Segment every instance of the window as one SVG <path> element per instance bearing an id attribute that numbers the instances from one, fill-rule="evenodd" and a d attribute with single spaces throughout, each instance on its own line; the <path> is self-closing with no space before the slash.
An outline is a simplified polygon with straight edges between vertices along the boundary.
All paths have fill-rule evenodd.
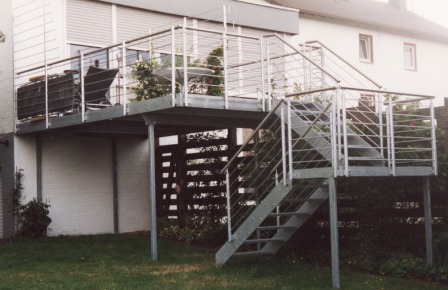
<path id="1" fill-rule="evenodd" d="M 108 62 L 109 62 L 107 50 L 102 50 L 86 55 L 84 58 L 84 67 L 92 66 L 96 66 L 102 68 L 108 68 Z M 70 57 L 78 56 L 82 53 L 86 53 L 98 50 L 100 48 L 96 47 L 86 46 L 82 45 L 70 44 Z M 71 62 L 71 70 L 80 70 L 80 66 L 79 61 L 75 60 Z"/>
<path id="2" fill-rule="evenodd" d="M 372 37 L 373 36 L 360 34 L 359 37 L 359 53 L 360 59 L 362 62 L 366 62 L 373 63 L 373 56 L 372 47 L 373 49 L 372 42 Z"/>
<path id="3" fill-rule="evenodd" d="M 417 69 L 416 58 L 416 46 L 415 44 L 405 43 L 404 46 L 404 63 L 405 69 L 410 70 L 415 70 Z"/>

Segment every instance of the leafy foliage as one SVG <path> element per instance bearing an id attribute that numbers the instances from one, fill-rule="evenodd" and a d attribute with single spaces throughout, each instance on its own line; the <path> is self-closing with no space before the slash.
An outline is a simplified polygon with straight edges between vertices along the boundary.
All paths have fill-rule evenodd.
<path id="1" fill-rule="evenodd" d="M 5 34 L 0 31 L 0 43 L 2 43 L 6 40 L 6 36 L 4 35 Z"/>
<path id="2" fill-rule="evenodd" d="M 34 198 L 26 204 L 19 207 L 20 213 L 20 226 L 21 224 L 19 235 L 26 237 L 34 238 L 46 236 L 46 231 L 48 226 L 52 221 L 49 216 L 49 212 L 48 208 L 51 206 L 49 204 L 40 200 Z"/>
<path id="3" fill-rule="evenodd" d="M 21 204 L 20 201 L 22 196 L 23 184 L 22 180 L 24 175 L 23 174 L 23 169 L 18 169 L 15 174 L 15 185 L 12 191 L 12 200 L 13 212 L 15 220 L 15 231 L 17 232 L 19 228 L 20 224 L 19 223 L 20 208 Z"/>
<path id="4" fill-rule="evenodd" d="M 136 96 L 132 101 L 141 101 L 168 95 L 171 93 L 171 84 L 168 80 L 164 80 L 154 75 L 154 71 L 160 68 L 160 66 L 156 60 L 152 56 L 151 59 L 145 60 L 140 61 L 135 63 L 132 67 L 132 77 L 137 81 L 138 85 L 133 90 Z"/>

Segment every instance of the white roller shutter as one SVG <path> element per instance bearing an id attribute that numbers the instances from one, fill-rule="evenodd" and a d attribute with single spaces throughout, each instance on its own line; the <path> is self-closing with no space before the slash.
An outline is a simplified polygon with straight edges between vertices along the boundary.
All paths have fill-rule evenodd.
<path id="1" fill-rule="evenodd" d="M 111 4 L 94 1 L 78 0 L 67 0 L 67 41 L 70 43 L 77 43 L 95 46 L 106 46 L 112 44 L 113 37 L 112 36 L 112 6 Z"/>
<path id="2" fill-rule="evenodd" d="M 150 31 L 153 33 L 163 30 L 170 29 L 172 24 L 182 24 L 183 18 L 181 17 L 160 13 L 126 7 L 121 6 L 117 6 L 117 40 L 120 42 L 124 40 L 125 41 L 143 36 L 148 35 Z"/>

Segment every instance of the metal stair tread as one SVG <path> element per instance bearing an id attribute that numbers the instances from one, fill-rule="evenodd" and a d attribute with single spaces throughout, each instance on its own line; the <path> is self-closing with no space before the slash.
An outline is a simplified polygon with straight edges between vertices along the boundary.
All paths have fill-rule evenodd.
<path id="1" fill-rule="evenodd" d="M 271 213 L 270 216 L 277 217 L 294 216 L 309 216 L 310 214 L 311 213 L 307 213 L 291 212 L 285 212 L 281 213 Z"/>
<path id="2" fill-rule="evenodd" d="M 348 160 L 352 160 L 369 161 L 369 160 L 376 161 L 383 161 L 387 160 L 383 157 L 348 157 L 347 156 Z"/>
<path id="3" fill-rule="evenodd" d="M 267 238 L 263 239 L 252 239 L 244 241 L 244 244 L 257 244 L 261 243 L 278 242 L 285 242 L 285 240 L 278 238 Z"/>
<path id="4" fill-rule="evenodd" d="M 285 199 L 281 202 L 289 203 L 293 203 L 308 202 L 324 202 L 328 199 L 321 198 L 323 199 L 317 198 L 313 198 L 311 199 Z"/>
<path id="5" fill-rule="evenodd" d="M 272 255 L 274 254 L 270 252 L 260 251 L 250 251 L 246 252 L 236 252 L 232 255 L 236 257 L 253 256 L 261 256 Z"/>
<path id="6" fill-rule="evenodd" d="M 257 230 L 266 230 L 264 231 L 271 230 L 277 230 L 281 229 L 288 230 L 295 230 L 299 228 L 295 226 L 290 226 L 280 225 L 278 226 L 267 226 L 257 227 Z"/>

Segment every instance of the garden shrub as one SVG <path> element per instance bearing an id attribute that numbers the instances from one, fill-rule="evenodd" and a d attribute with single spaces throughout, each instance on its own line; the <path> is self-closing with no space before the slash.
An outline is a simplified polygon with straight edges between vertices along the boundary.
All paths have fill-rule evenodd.
<path id="1" fill-rule="evenodd" d="M 448 268 L 448 231 L 445 231 L 436 236 L 434 240 L 434 257 L 435 261 L 434 261 L 437 265 Z"/>
<path id="2" fill-rule="evenodd" d="M 49 216 L 49 212 L 48 208 L 51 206 L 49 204 L 40 200 L 34 198 L 26 204 L 19 207 L 19 214 L 20 226 L 19 235 L 26 237 L 34 238 L 46 236 L 46 231 L 48 226 L 52 221 Z"/>

